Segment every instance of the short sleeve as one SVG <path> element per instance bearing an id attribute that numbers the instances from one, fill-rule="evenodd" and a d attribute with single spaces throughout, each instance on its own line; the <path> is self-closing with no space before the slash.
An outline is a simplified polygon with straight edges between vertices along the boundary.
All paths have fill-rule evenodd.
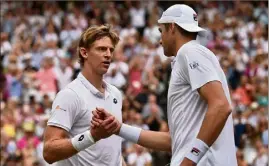
<path id="1" fill-rule="evenodd" d="M 185 79 L 190 83 L 192 91 L 198 89 L 207 83 L 213 81 L 220 81 L 221 83 L 219 76 L 217 72 L 217 68 L 215 67 L 213 63 L 214 63 L 213 59 L 209 59 L 211 58 L 204 55 L 203 55 L 197 51 L 191 51 L 184 55 L 183 54 L 185 62 L 184 68 L 185 67 L 184 71 L 188 73 L 183 74 L 188 77 Z"/>
<path id="2" fill-rule="evenodd" d="M 51 126 L 56 126 L 64 129 L 69 132 L 73 125 L 75 121 L 75 119 L 81 108 L 81 106 L 80 101 L 78 96 L 73 90 L 69 89 L 64 89 L 58 93 L 53 103 L 52 108 L 51 115 L 49 119 L 47 124 Z"/>

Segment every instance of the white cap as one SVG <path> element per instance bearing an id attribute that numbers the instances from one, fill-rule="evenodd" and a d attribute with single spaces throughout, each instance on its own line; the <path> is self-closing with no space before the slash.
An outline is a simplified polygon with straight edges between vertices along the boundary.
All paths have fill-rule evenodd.
<path id="1" fill-rule="evenodd" d="M 163 13 L 161 17 L 158 21 L 158 23 L 162 24 L 163 23 L 175 23 L 179 26 L 185 30 L 189 32 L 199 32 L 206 31 L 206 30 L 198 26 L 198 20 L 197 13 L 190 7 L 186 5 L 182 4 L 177 4 L 170 7 L 165 11 Z"/>

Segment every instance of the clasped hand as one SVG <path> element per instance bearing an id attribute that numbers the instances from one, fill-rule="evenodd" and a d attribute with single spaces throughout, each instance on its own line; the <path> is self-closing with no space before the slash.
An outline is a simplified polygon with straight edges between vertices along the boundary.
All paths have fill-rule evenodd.
<path id="1" fill-rule="evenodd" d="M 121 123 L 112 115 L 106 111 L 102 108 L 97 108 L 92 112 L 93 116 L 91 122 L 91 134 L 93 138 L 95 141 L 99 141 L 101 139 L 106 138 L 114 134 L 118 134 L 120 130 L 121 126 Z"/>

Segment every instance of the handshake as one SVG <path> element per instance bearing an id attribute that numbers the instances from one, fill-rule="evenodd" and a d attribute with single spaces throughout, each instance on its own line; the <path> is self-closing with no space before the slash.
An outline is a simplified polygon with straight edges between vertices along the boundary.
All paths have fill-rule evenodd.
<path id="1" fill-rule="evenodd" d="M 95 142 L 99 141 L 101 139 L 106 138 L 114 134 L 119 134 L 121 127 L 122 123 L 121 123 L 112 115 L 106 111 L 102 108 L 97 108 L 92 112 L 93 114 L 93 116 L 91 122 L 91 129 L 90 131 L 93 138 Z"/>

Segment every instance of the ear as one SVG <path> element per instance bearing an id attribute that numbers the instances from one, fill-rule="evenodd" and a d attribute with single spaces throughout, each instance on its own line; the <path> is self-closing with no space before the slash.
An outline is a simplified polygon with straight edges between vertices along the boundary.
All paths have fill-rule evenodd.
<path id="1" fill-rule="evenodd" d="M 81 47 L 79 49 L 80 53 L 83 58 L 87 58 L 88 56 L 87 50 L 85 48 Z"/>

